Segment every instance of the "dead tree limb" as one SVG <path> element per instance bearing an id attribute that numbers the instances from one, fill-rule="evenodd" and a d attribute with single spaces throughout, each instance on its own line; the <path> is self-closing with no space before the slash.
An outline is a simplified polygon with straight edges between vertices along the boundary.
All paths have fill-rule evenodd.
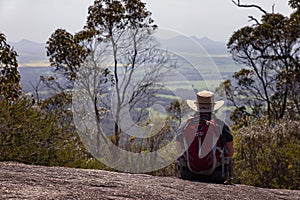
<path id="1" fill-rule="evenodd" d="M 239 7 L 250 8 L 257 8 L 258 9 L 265 14 L 267 14 L 267 12 L 261 7 L 257 5 L 253 4 L 247 5 L 249 4 L 242 4 L 241 5 L 240 0 L 234 1 L 236 0 L 232 0 L 232 1 L 235 5 Z"/>
<path id="2" fill-rule="evenodd" d="M 260 25 L 260 23 L 257 19 L 252 16 L 248 16 L 249 20 L 249 22 L 254 21 L 255 21 L 257 25 Z"/>

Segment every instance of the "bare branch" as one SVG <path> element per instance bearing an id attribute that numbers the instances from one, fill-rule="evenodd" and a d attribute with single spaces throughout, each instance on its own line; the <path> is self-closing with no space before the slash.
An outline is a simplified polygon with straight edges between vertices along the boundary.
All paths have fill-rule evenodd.
<path id="1" fill-rule="evenodd" d="M 231 1 L 236 5 L 236 6 L 246 8 L 253 8 L 253 7 L 258 9 L 265 14 L 267 14 L 267 12 L 261 7 L 257 5 L 253 4 L 250 5 L 246 4 L 242 4 L 241 5 L 240 0 L 237 0 L 237 2 L 234 0 Z"/>
<path id="2" fill-rule="evenodd" d="M 249 20 L 249 22 L 254 21 L 255 21 L 257 25 L 260 25 L 259 21 L 257 19 L 252 16 L 248 16 Z"/>

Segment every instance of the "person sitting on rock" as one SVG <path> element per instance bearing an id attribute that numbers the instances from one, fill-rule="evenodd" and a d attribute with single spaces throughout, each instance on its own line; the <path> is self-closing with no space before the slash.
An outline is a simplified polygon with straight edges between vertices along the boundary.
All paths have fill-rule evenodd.
<path id="1" fill-rule="evenodd" d="M 229 127 L 225 122 L 217 118 L 215 114 L 216 111 L 223 106 L 224 101 L 214 101 L 214 93 L 209 91 L 203 90 L 205 91 L 197 92 L 197 101 L 187 100 L 187 105 L 195 112 L 179 129 L 179 134 L 177 137 L 177 146 L 179 154 L 179 157 L 176 163 L 176 172 L 181 178 L 192 179 L 202 179 L 219 182 L 223 182 L 230 177 L 231 181 L 233 171 L 231 159 L 234 153 L 233 142 L 233 137 Z"/>

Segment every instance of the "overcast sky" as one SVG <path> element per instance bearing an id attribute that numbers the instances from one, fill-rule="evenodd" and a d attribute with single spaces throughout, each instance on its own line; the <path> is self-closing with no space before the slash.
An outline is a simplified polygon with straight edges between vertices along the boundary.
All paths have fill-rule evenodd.
<path id="1" fill-rule="evenodd" d="M 143 0 L 147 5 L 148 10 L 152 12 L 154 20 L 160 29 L 167 29 L 187 36 L 208 37 L 214 40 L 219 41 L 227 42 L 232 32 L 248 24 L 248 16 L 252 15 L 259 17 L 260 12 L 253 8 L 252 9 L 238 8 L 233 4 L 231 0 Z M 23 39 L 27 39 L 39 42 L 46 42 L 53 31 L 58 28 L 64 28 L 73 33 L 78 32 L 84 26 L 86 19 L 88 6 L 92 5 L 93 0 L 0 0 L 0 31 L 5 33 L 9 41 L 15 42 Z M 262 7 L 268 11 L 272 11 L 272 5 L 275 4 L 275 12 L 279 12 L 288 15 L 291 11 L 287 4 L 287 0 L 241 0 L 242 3 L 259 3 Z"/>

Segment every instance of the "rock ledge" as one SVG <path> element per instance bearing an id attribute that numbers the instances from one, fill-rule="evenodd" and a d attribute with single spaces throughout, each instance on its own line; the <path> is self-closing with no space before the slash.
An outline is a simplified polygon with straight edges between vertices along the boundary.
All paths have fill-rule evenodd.
<path id="1" fill-rule="evenodd" d="M 292 199 L 290 200 L 300 199 L 300 190 L 283 190 L 259 188 L 245 185 L 232 185 L 212 184 L 197 182 L 187 181 L 171 177 L 158 177 L 141 174 L 134 174 L 110 172 L 99 170 L 90 170 L 55 167 L 34 166 L 11 162 L 2 162 L 0 165 L 0 199 L 123 199 L 181 199 L 252 199 L 256 200 L 263 199 Z"/>

